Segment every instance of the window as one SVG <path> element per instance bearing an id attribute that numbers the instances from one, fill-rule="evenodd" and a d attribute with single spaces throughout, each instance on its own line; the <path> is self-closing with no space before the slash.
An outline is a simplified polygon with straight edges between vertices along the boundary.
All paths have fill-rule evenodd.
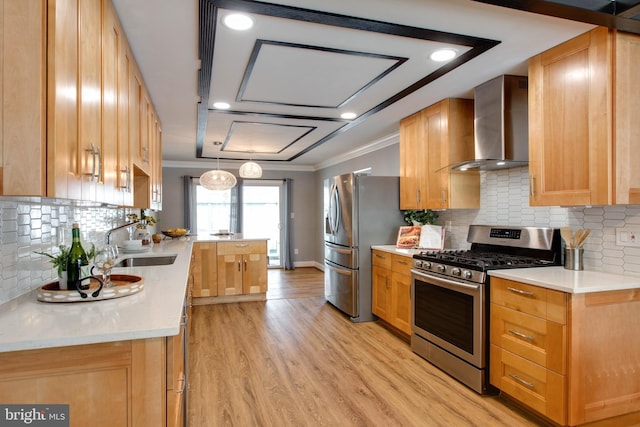
<path id="1" fill-rule="evenodd" d="M 196 199 L 197 203 L 196 216 L 196 224 L 197 234 L 202 235 L 207 235 L 219 232 L 221 230 L 227 230 L 231 231 L 232 194 L 232 190 L 220 191 L 214 191 L 208 190 L 199 185 L 196 185 Z"/>

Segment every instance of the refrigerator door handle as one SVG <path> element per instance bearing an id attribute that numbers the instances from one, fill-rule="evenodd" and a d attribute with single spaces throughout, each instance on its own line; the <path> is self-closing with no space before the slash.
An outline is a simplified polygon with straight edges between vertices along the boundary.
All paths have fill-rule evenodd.
<path id="1" fill-rule="evenodd" d="M 336 234 L 340 223 L 340 203 L 338 190 L 337 186 L 334 185 L 331 190 L 330 200 L 329 207 L 329 222 L 331 234 Z"/>

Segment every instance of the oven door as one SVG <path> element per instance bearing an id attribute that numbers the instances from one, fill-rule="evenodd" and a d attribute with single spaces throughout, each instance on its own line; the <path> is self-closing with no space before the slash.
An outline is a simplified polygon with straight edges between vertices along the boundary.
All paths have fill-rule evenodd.
<path id="1" fill-rule="evenodd" d="M 486 358 L 484 348 L 486 338 L 484 304 L 485 304 L 484 285 L 464 282 L 437 276 L 414 269 L 412 275 L 411 299 L 412 303 L 412 333 L 415 334 L 481 369 L 486 368 Z"/>

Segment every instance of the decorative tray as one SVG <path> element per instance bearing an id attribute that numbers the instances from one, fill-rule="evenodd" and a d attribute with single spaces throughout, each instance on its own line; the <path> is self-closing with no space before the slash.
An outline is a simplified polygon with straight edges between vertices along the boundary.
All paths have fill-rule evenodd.
<path id="1" fill-rule="evenodd" d="M 104 300 L 124 297 L 138 293 L 144 289 L 144 282 L 142 277 L 134 275 L 120 274 L 111 274 L 111 280 L 114 286 L 107 288 L 103 287 L 97 296 L 93 296 L 99 288 L 100 284 L 98 280 L 91 280 L 90 285 L 90 289 L 82 291 L 87 296 L 83 298 L 77 290 L 61 290 L 57 281 L 46 284 L 38 289 L 37 294 L 37 301 L 54 303 L 67 302 L 86 302 Z"/>

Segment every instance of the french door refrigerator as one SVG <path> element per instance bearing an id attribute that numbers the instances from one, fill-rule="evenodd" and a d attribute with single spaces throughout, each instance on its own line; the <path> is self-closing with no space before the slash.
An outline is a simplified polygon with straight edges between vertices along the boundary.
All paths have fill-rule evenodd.
<path id="1" fill-rule="evenodd" d="M 395 244 L 397 236 L 398 227 L 402 225 L 403 218 L 399 206 L 399 177 L 393 177 L 345 174 L 327 180 L 325 184 L 325 233 L 324 237 L 325 279 L 325 298 L 333 305 L 348 315 L 355 322 L 371 321 L 377 319 L 372 313 L 371 245 Z"/>

